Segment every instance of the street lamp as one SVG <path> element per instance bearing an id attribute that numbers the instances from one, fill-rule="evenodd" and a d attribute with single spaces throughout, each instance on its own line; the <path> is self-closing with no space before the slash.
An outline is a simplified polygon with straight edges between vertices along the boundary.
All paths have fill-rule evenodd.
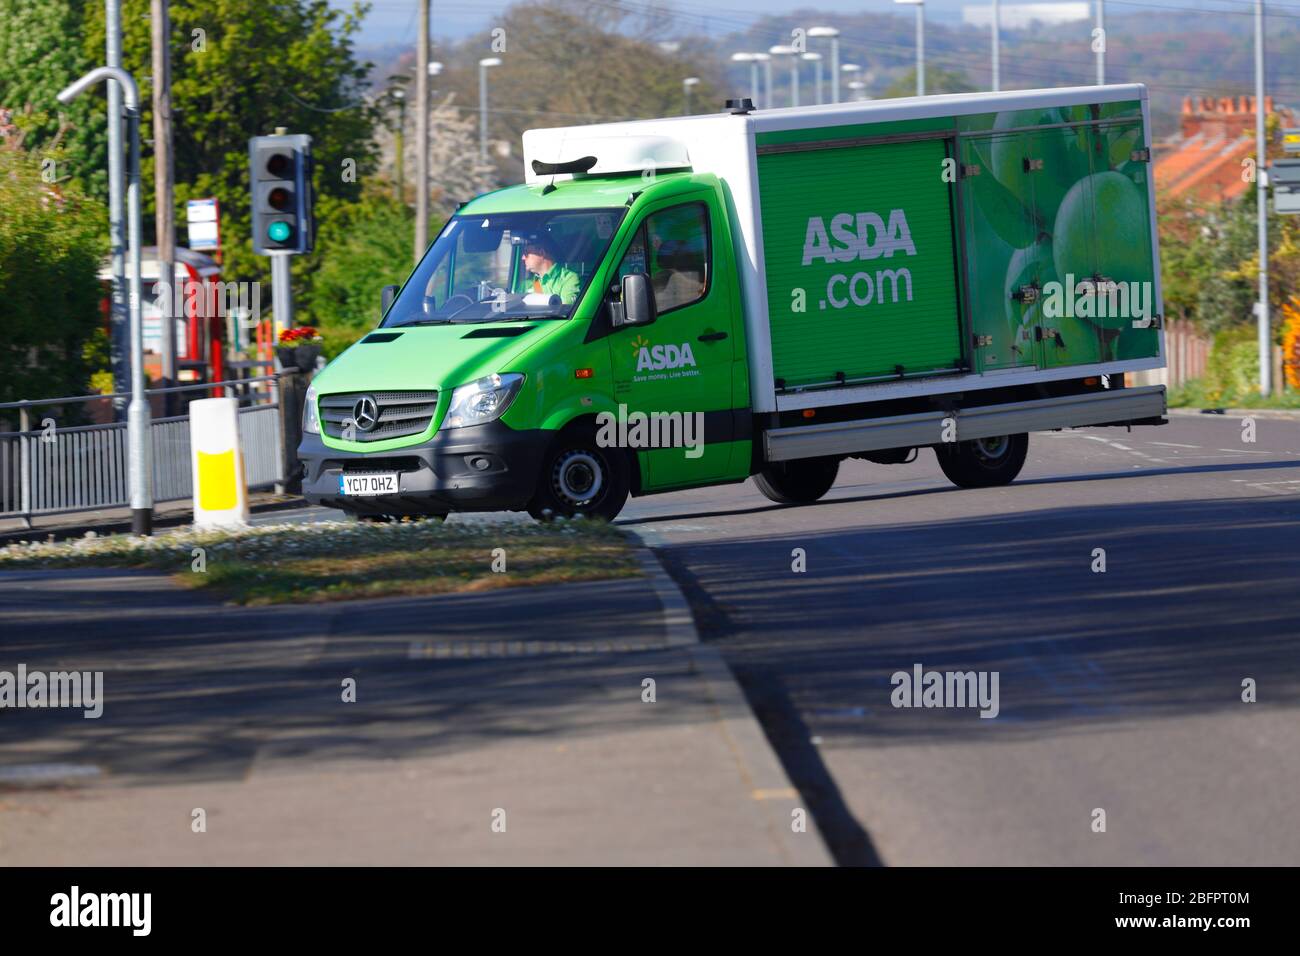
<path id="1" fill-rule="evenodd" d="M 894 0 L 895 4 L 916 6 L 916 38 L 917 64 L 916 68 L 917 96 L 925 95 L 924 37 L 924 0 Z"/>
<path id="2" fill-rule="evenodd" d="M 802 59 L 808 61 L 815 63 L 815 96 L 817 105 L 823 104 L 822 63 L 822 57 L 820 53 L 812 52 L 807 52 L 802 55 Z"/>
<path id="3" fill-rule="evenodd" d="M 697 86 L 700 82 L 699 77 L 687 77 L 682 80 L 684 100 L 684 115 L 690 115 L 691 111 L 691 92 L 693 87 Z"/>
<path id="4" fill-rule="evenodd" d="M 863 92 L 867 85 L 861 80 L 854 80 L 847 84 L 848 88 L 854 92 L 854 101 L 860 101 L 866 98 Z"/>
<path id="5" fill-rule="evenodd" d="M 501 65 L 502 59 L 495 57 L 479 59 L 480 124 L 480 159 L 482 164 L 486 166 L 487 160 L 488 105 L 487 100 L 487 72 L 489 68 Z"/>
<path id="6" fill-rule="evenodd" d="M 843 75 L 845 83 L 852 89 L 857 90 L 865 87 L 859 76 L 863 68 L 859 64 L 851 63 L 846 63 L 841 66 L 839 72 Z M 859 85 L 853 86 L 854 82 Z"/>
<path id="7" fill-rule="evenodd" d="M 773 56 L 786 56 L 790 57 L 791 73 L 791 105 L 798 107 L 798 52 L 794 47 L 787 45 L 776 45 L 769 48 L 769 54 Z"/>
<path id="8" fill-rule="evenodd" d="M 840 32 L 837 28 L 826 26 L 817 26 L 809 29 L 807 33 L 809 37 L 830 39 L 831 53 L 831 63 L 830 67 L 832 89 L 831 94 L 833 103 L 840 103 L 840 89 L 839 38 Z"/>
<path id="9" fill-rule="evenodd" d="M 138 90 L 132 76 L 121 68 L 104 66 L 93 69 L 57 94 L 58 103 L 67 104 L 100 80 L 112 80 L 121 89 L 127 118 L 129 148 L 127 194 L 128 243 L 130 251 L 129 306 L 131 365 L 131 397 L 128 407 L 128 461 L 132 533 L 139 535 L 151 534 L 153 500 L 150 410 L 146 398 L 143 359 L 143 329 L 141 313 L 141 248 L 139 106 Z M 121 219 L 121 208 L 115 210 L 117 222 Z"/>

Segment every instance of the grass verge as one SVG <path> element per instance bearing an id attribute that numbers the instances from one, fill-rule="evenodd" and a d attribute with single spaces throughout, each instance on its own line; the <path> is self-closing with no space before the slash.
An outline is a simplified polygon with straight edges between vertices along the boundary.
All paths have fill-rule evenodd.
<path id="1" fill-rule="evenodd" d="M 150 569 L 170 572 L 186 585 L 209 591 L 233 603 L 252 605 L 475 591 L 496 588 L 632 577 L 642 572 L 627 538 L 605 523 L 582 520 L 550 524 L 403 522 L 373 525 L 348 521 L 267 525 L 236 531 L 175 530 L 141 539 L 127 535 L 93 536 L 58 542 L 26 542 L 0 548 L 0 570 L 100 567 Z"/>

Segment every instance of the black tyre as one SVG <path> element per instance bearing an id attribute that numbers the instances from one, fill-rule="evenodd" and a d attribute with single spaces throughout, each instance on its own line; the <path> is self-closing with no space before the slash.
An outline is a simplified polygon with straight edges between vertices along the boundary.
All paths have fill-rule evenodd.
<path id="1" fill-rule="evenodd" d="M 769 499 L 780 504 L 807 504 L 817 501 L 829 491 L 837 477 L 840 460 L 836 458 L 815 458 L 769 464 L 754 476 L 755 485 Z"/>
<path id="2" fill-rule="evenodd" d="M 597 445 L 594 433 L 588 430 L 573 429 L 561 432 L 545 457 L 537 489 L 526 510 L 537 520 L 545 521 L 557 517 L 572 517 L 579 515 L 613 521 L 626 502 L 630 487 L 629 465 L 626 454 L 618 448 L 603 448 Z"/>
<path id="3" fill-rule="evenodd" d="M 1021 433 L 947 444 L 934 447 L 938 461 L 945 475 L 958 487 L 969 488 L 992 487 L 1008 484 L 1018 476 L 1026 459 L 1029 435 Z"/>

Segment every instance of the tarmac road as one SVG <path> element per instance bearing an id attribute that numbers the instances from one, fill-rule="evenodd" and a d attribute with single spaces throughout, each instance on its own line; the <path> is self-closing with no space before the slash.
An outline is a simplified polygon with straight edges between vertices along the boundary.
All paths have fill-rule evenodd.
<path id="1" fill-rule="evenodd" d="M 1087 430 L 1033 435 L 1021 479 L 1000 490 L 958 490 L 946 482 L 929 450 L 907 467 L 847 462 L 831 495 L 812 507 L 774 507 L 749 484 L 640 499 L 620 519 L 660 536 L 671 570 L 692 601 L 703 640 L 718 642 L 840 862 L 899 865 L 1300 864 L 1300 620 L 1300 421 L 1256 418 L 1256 442 L 1244 443 L 1241 419 L 1179 416 L 1161 428 Z M 998 717 L 982 720 L 975 710 L 892 707 L 891 674 L 923 670 L 999 672 Z M 1247 677 L 1257 682 L 1257 703 L 1241 700 Z M 791 570 L 797 547 L 806 553 L 806 572 Z M 1105 811 L 1105 832 L 1093 832 L 1097 809 Z M 1093 570 L 1104 548 L 1105 572 Z"/>

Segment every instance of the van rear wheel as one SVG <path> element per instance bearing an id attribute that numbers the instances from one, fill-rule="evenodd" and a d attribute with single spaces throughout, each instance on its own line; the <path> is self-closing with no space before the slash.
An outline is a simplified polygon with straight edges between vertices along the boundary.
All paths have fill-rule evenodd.
<path id="1" fill-rule="evenodd" d="M 936 446 L 935 451 L 940 466 L 946 476 L 957 486 L 965 488 L 994 487 L 1008 484 L 1018 476 L 1026 459 L 1029 435 L 1021 433 L 1012 435 L 984 438 Z"/>
<path id="2" fill-rule="evenodd" d="M 815 458 L 782 462 L 770 463 L 754 476 L 755 485 L 768 499 L 781 504 L 807 504 L 819 500 L 830 490 L 836 479 L 840 462 L 839 458 Z"/>

